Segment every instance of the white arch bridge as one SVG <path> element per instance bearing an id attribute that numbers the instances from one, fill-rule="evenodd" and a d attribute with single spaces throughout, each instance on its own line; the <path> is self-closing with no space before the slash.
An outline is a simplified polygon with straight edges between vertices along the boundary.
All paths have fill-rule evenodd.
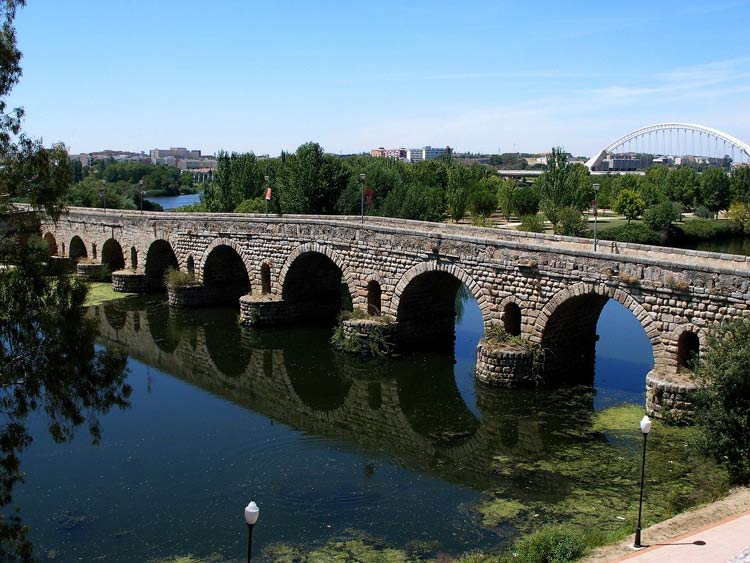
<path id="1" fill-rule="evenodd" d="M 700 165 L 717 165 L 726 164 L 727 157 L 734 163 L 750 163 L 750 145 L 733 136 L 713 128 L 689 123 L 659 123 L 634 130 L 618 138 L 589 159 L 586 164 L 591 171 L 631 171 L 643 169 L 653 163 L 668 162 L 677 164 L 690 162 Z"/>

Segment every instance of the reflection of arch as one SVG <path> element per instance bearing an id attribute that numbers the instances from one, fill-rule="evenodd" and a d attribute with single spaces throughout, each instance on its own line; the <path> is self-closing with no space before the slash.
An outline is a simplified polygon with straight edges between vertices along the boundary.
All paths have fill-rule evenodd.
<path id="1" fill-rule="evenodd" d="M 103 245 L 101 251 L 101 262 L 109 267 L 111 271 L 115 271 L 123 269 L 125 266 L 125 261 L 122 248 L 119 242 L 112 238 L 109 238 Z"/>
<path id="2" fill-rule="evenodd" d="M 171 267 L 177 270 L 178 264 L 176 255 L 170 243 L 163 239 L 157 239 L 151 243 L 147 252 L 145 264 L 145 273 L 149 286 L 152 291 L 164 290 L 165 286 L 164 277 L 167 269 Z"/>
<path id="3" fill-rule="evenodd" d="M 326 321 L 333 320 L 343 308 L 349 308 L 351 299 L 351 287 L 346 284 L 346 277 L 340 266 L 341 261 L 335 254 L 329 251 L 324 253 L 317 250 L 306 250 L 300 253 L 298 249 L 292 253 L 282 269 L 279 281 L 283 299 L 293 307 L 294 314 L 301 320 L 314 321 Z M 314 246 L 326 249 L 317 245 L 304 245 L 305 247 Z M 345 284 L 349 292 L 344 294 Z"/>
<path id="4" fill-rule="evenodd" d="M 161 351 L 173 354 L 178 347 L 180 342 L 180 331 L 179 322 L 170 316 L 169 307 L 164 303 L 151 303 L 147 306 L 146 313 L 146 317 L 148 325 L 148 330 L 154 342 Z"/>
<path id="5" fill-rule="evenodd" d="M 130 267 L 132 270 L 136 270 L 138 265 L 138 260 L 137 251 L 135 247 L 133 246 L 130 250 Z"/>
<path id="6" fill-rule="evenodd" d="M 202 315 L 210 318 L 210 324 L 204 324 L 204 338 L 208 353 L 216 369 L 223 374 L 229 377 L 237 377 L 245 372 L 251 360 L 252 351 L 242 339 L 242 328 L 236 321 L 236 314 L 232 314 L 224 307 L 205 310 Z"/>
<path id="7" fill-rule="evenodd" d="M 652 345 L 653 358 L 658 362 L 663 357 L 661 340 L 657 326 L 650 314 L 631 296 L 621 289 L 599 284 L 592 284 L 582 282 L 561 290 L 551 298 L 537 316 L 533 333 L 529 337 L 533 342 L 540 343 L 545 352 L 545 376 L 558 382 L 572 380 L 589 383 L 593 382 L 597 322 L 604 306 L 609 299 L 617 301 L 631 312 L 639 322 Z"/>
<path id="8" fill-rule="evenodd" d="M 69 244 L 69 258 L 76 260 L 81 258 L 85 258 L 88 256 L 85 243 L 83 241 L 78 235 L 73 236 Z"/>
<path id="9" fill-rule="evenodd" d="M 440 262 L 423 262 L 409 269 L 401 278 L 395 287 L 393 296 L 391 300 L 390 309 L 390 314 L 397 314 L 404 291 L 413 279 L 422 274 L 430 272 L 444 272 L 452 276 L 464 284 L 478 303 L 481 311 L 485 328 L 490 317 L 490 299 L 485 296 L 484 291 L 473 279 L 470 275 L 461 268 L 453 264 L 448 264 Z"/>
<path id="10" fill-rule="evenodd" d="M 326 246 L 316 243 L 305 243 L 290 253 L 280 271 L 278 285 L 282 293 L 286 282 L 286 278 L 290 269 L 297 259 L 304 254 L 311 253 L 317 253 L 325 256 L 338 267 L 347 286 L 348 292 L 352 299 L 357 294 L 353 291 L 356 286 L 355 279 L 346 263 L 337 253 Z"/>
<path id="11" fill-rule="evenodd" d="M 367 311 L 368 315 L 373 315 L 378 316 L 381 312 L 381 287 L 378 281 L 372 280 L 368 283 L 367 290 Z"/>
<path id="12" fill-rule="evenodd" d="M 234 248 L 223 244 L 215 245 L 206 257 L 203 264 L 202 275 L 203 284 L 212 290 L 212 299 L 216 302 L 236 303 L 239 297 L 250 292 L 250 286 L 249 273 L 242 258 Z"/>
<path id="13" fill-rule="evenodd" d="M 110 303 L 105 303 L 103 306 L 104 315 L 111 327 L 116 330 L 121 330 L 126 327 L 127 315 L 127 309 L 121 307 L 119 303 L 115 302 Z"/>
<path id="14" fill-rule="evenodd" d="M 693 370 L 697 367 L 699 359 L 700 347 L 700 340 L 698 334 L 686 328 L 679 336 L 677 340 L 677 367 Z"/>
<path id="15" fill-rule="evenodd" d="M 261 280 L 261 293 L 264 295 L 271 293 L 271 272 L 270 265 L 265 262 L 261 264 L 260 272 Z"/>
<path id="16" fill-rule="evenodd" d="M 51 232 L 47 232 L 43 237 L 48 246 L 49 256 L 57 256 L 58 252 L 57 242 L 54 236 Z"/>

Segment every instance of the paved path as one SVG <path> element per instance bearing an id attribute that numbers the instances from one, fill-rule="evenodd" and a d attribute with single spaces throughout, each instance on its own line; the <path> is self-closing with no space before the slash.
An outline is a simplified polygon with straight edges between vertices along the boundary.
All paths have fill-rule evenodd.
<path id="1" fill-rule="evenodd" d="M 615 560 L 613 563 L 623 561 L 630 563 L 750 563 L 750 512 L 740 515 L 731 517 L 701 529 L 663 543 L 654 544 L 647 548 Z M 644 532 L 644 543 L 648 541 Z"/>

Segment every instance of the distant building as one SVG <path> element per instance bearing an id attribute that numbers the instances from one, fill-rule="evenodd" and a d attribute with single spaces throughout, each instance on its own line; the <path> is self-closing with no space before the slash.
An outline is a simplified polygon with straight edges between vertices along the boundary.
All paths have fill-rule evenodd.
<path id="1" fill-rule="evenodd" d="M 378 158 L 388 158 L 396 160 L 407 160 L 407 149 L 403 148 L 386 149 L 382 147 L 370 150 L 370 156 Z"/>
<path id="2" fill-rule="evenodd" d="M 421 148 L 407 149 L 406 159 L 411 162 L 417 162 L 425 160 L 431 160 L 440 158 L 443 156 L 452 152 L 451 147 L 440 148 L 436 148 L 429 146 L 425 146 Z"/>
<path id="3" fill-rule="evenodd" d="M 203 156 L 200 150 L 194 149 L 190 150 L 184 147 L 172 147 L 169 149 L 152 149 L 150 152 L 150 162 L 155 165 L 160 164 L 175 167 L 182 171 L 204 168 L 216 169 L 217 163 L 216 159 L 211 156 Z"/>
<path id="4" fill-rule="evenodd" d="M 82 153 L 68 156 L 71 161 L 79 161 L 83 167 L 91 166 L 96 160 L 113 160 L 117 162 L 137 162 L 148 163 L 150 160 L 149 156 L 142 152 L 138 153 L 127 151 L 104 150 L 88 153 Z"/>

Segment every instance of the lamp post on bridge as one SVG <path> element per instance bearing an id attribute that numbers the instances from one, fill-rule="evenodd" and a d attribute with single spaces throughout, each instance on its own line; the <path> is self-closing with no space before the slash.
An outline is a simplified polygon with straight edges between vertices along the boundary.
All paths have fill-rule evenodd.
<path id="1" fill-rule="evenodd" d="M 270 185 L 270 177 L 269 175 L 265 175 L 264 177 L 266 185 L 265 204 L 265 210 L 266 216 L 268 213 L 268 202 L 271 196 Z"/>
<path id="2" fill-rule="evenodd" d="M 143 197 L 144 199 L 145 192 L 143 189 L 144 181 L 141 179 L 138 184 L 139 184 L 140 207 L 140 211 L 143 212 Z"/>
<path id="3" fill-rule="evenodd" d="M 593 210 L 595 222 L 594 227 L 594 251 L 597 251 L 598 242 L 597 238 L 598 216 L 598 193 L 600 188 L 600 184 L 594 182 L 593 186 L 594 194 Z"/>
<path id="4" fill-rule="evenodd" d="M 244 510 L 245 519 L 248 527 L 248 541 L 247 562 L 251 563 L 252 539 L 253 528 L 259 517 L 259 509 L 254 500 L 251 500 Z"/>
<path id="5" fill-rule="evenodd" d="M 103 201 L 103 206 L 104 212 L 106 215 L 106 182 L 105 180 L 101 180 L 102 186 L 99 192 L 100 197 Z"/>
<path id="6" fill-rule="evenodd" d="M 635 548 L 640 548 L 644 547 L 641 543 L 641 523 L 643 499 L 643 495 L 645 471 L 646 449 L 646 445 L 647 437 L 651 429 L 651 421 L 648 416 L 645 415 L 640 422 L 640 427 L 643 437 L 642 469 L 641 474 L 640 491 L 639 510 L 634 545 Z"/>
<path id="7" fill-rule="evenodd" d="M 362 172 L 359 176 L 360 183 L 361 187 L 361 224 L 363 224 L 364 210 L 364 192 L 366 175 Z"/>

